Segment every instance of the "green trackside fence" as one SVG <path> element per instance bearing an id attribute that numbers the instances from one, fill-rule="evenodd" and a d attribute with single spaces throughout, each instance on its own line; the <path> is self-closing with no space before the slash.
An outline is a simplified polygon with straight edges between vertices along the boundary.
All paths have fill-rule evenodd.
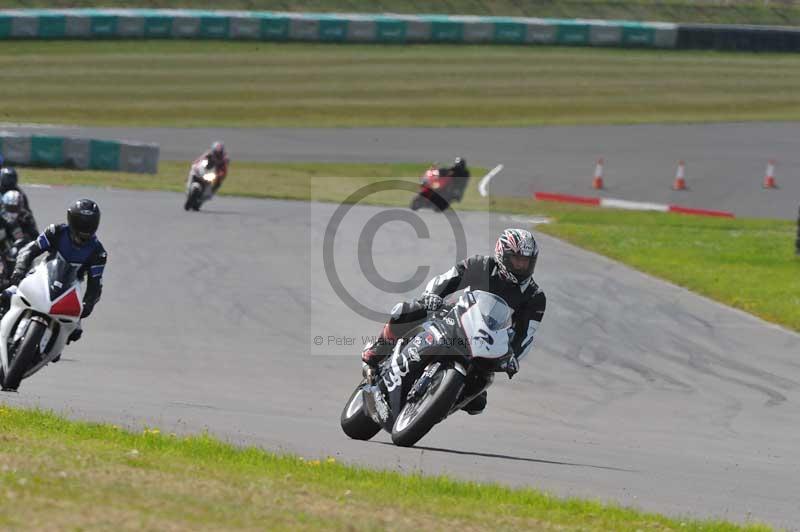
<path id="1" fill-rule="evenodd" d="M 22 9 L 18 10 L 0 10 L 0 39 L 190 39 L 386 43 L 542 44 L 555 45 L 737 50 L 750 51 L 800 51 L 800 28 L 759 26 L 683 24 L 648 22 L 461 16 L 417 15 L 331 14 L 272 12 L 184 10 L 175 9 Z"/>
<path id="2" fill-rule="evenodd" d="M 584 21 L 549 19 L 457 16 L 336 14 L 228 11 L 120 9 L 32 9 L 28 10 L 0 10 L 0 39 L 214 39 L 237 40 L 389 43 L 469 43 L 526 44 L 563 44 L 568 45 L 673 48 L 677 41 L 677 25 L 669 23 L 644 23 L 620 21 Z"/>
<path id="3" fill-rule="evenodd" d="M 0 131 L 0 151 L 7 164 L 29 166 L 133 172 L 138 173 L 157 173 L 159 154 L 159 146 L 154 144 L 38 135 L 20 134 Z"/>

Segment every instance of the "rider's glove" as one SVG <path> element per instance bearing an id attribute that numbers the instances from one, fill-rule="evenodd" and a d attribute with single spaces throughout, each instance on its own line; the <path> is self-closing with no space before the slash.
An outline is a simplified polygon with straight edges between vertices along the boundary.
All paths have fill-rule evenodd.
<path id="1" fill-rule="evenodd" d="M 67 340 L 67 344 L 70 344 L 72 342 L 76 342 L 81 338 L 82 334 L 82 328 L 78 327 L 71 333 Z"/>
<path id="2" fill-rule="evenodd" d="M 440 309 L 443 305 L 443 298 L 435 294 L 431 293 L 424 293 L 419 300 L 420 305 L 424 308 L 429 311 L 435 311 Z"/>
<path id="3" fill-rule="evenodd" d="M 519 370 L 519 364 L 517 359 L 513 354 L 508 360 L 501 365 L 501 369 L 506 372 L 510 380 Z"/>
<path id="4" fill-rule="evenodd" d="M 10 277 L 8 281 L 9 286 L 13 285 L 17 285 L 22 281 L 25 276 L 24 272 L 14 271 Z"/>

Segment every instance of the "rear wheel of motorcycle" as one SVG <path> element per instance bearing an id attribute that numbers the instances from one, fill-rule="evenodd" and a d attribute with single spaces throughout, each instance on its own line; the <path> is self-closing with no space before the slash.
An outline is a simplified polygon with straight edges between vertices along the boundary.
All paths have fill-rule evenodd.
<path id="1" fill-rule="evenodd" d="M 31 366 L 33 362 L 39 353 L 39 344 L 46 329 L 45 326 L 37 321 L 31 321 L 28 326 L 26 333 L 20 344 L 16 355 L 12 361 L 8 371 L 3 380 L 3 390 L 16 390 L 19 386 L 24 374 Z"/>
<path id="2" fill-rule="evenodd" d="M 362 440 L 369 440 L 379 432 L 381 428 L 365 411 L 363 404 L 363 399 L 362 386 L 360 385 L 355 390 L 348 400 L 342 412 L 340 419 L 341 426 L 346 435 L 353 439 Z"/>
<path id="3" fill-rule="evenodd" d="M 416 401 L 408 403 L 402 408 L 395 421 L 392 432 L 392 441 L 399 446 L 412 446 L 428 433 L 436 424 L 446 417 L 450 409 L 457 399 L 464 384 L 464 376 L 452 367 L 442 367 L 434 374 L 431 383 L 423 396 Z"/>

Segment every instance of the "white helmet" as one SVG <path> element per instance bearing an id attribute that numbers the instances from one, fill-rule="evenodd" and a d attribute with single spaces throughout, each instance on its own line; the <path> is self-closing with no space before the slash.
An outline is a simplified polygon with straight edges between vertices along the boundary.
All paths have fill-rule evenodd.
<path id="1" fill-rule="evenodd" d="M 10 190 L 2 195 L 2 216 L 5 221 L 9 223 L 15 223 L 22 209 L 22 197 L 19 191 L 15 190 Z"/>

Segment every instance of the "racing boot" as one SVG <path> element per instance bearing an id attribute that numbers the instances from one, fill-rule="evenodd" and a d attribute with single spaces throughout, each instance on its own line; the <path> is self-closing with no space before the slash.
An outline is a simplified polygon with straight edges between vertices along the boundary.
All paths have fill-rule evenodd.
<path id="1" fill-rule="evenodd" d="M 390 324 L 385 324 L 381 333 L 377 339 L 367 344 L 362 351 L 362 362 L 366 365 L 373 369 L 377 368 L 381 361 L 385 359 L 391 353 L 397 339 L 390 329 Z"/>
<path id="2" fill-rule="evenodd" d="M 466 412 L 470 415 L 476 415 L 481 414 L 484 410 L 487 404 L 487 392 L 485 389 L 483 392 L 474 398 L 461 409 Z"/>

